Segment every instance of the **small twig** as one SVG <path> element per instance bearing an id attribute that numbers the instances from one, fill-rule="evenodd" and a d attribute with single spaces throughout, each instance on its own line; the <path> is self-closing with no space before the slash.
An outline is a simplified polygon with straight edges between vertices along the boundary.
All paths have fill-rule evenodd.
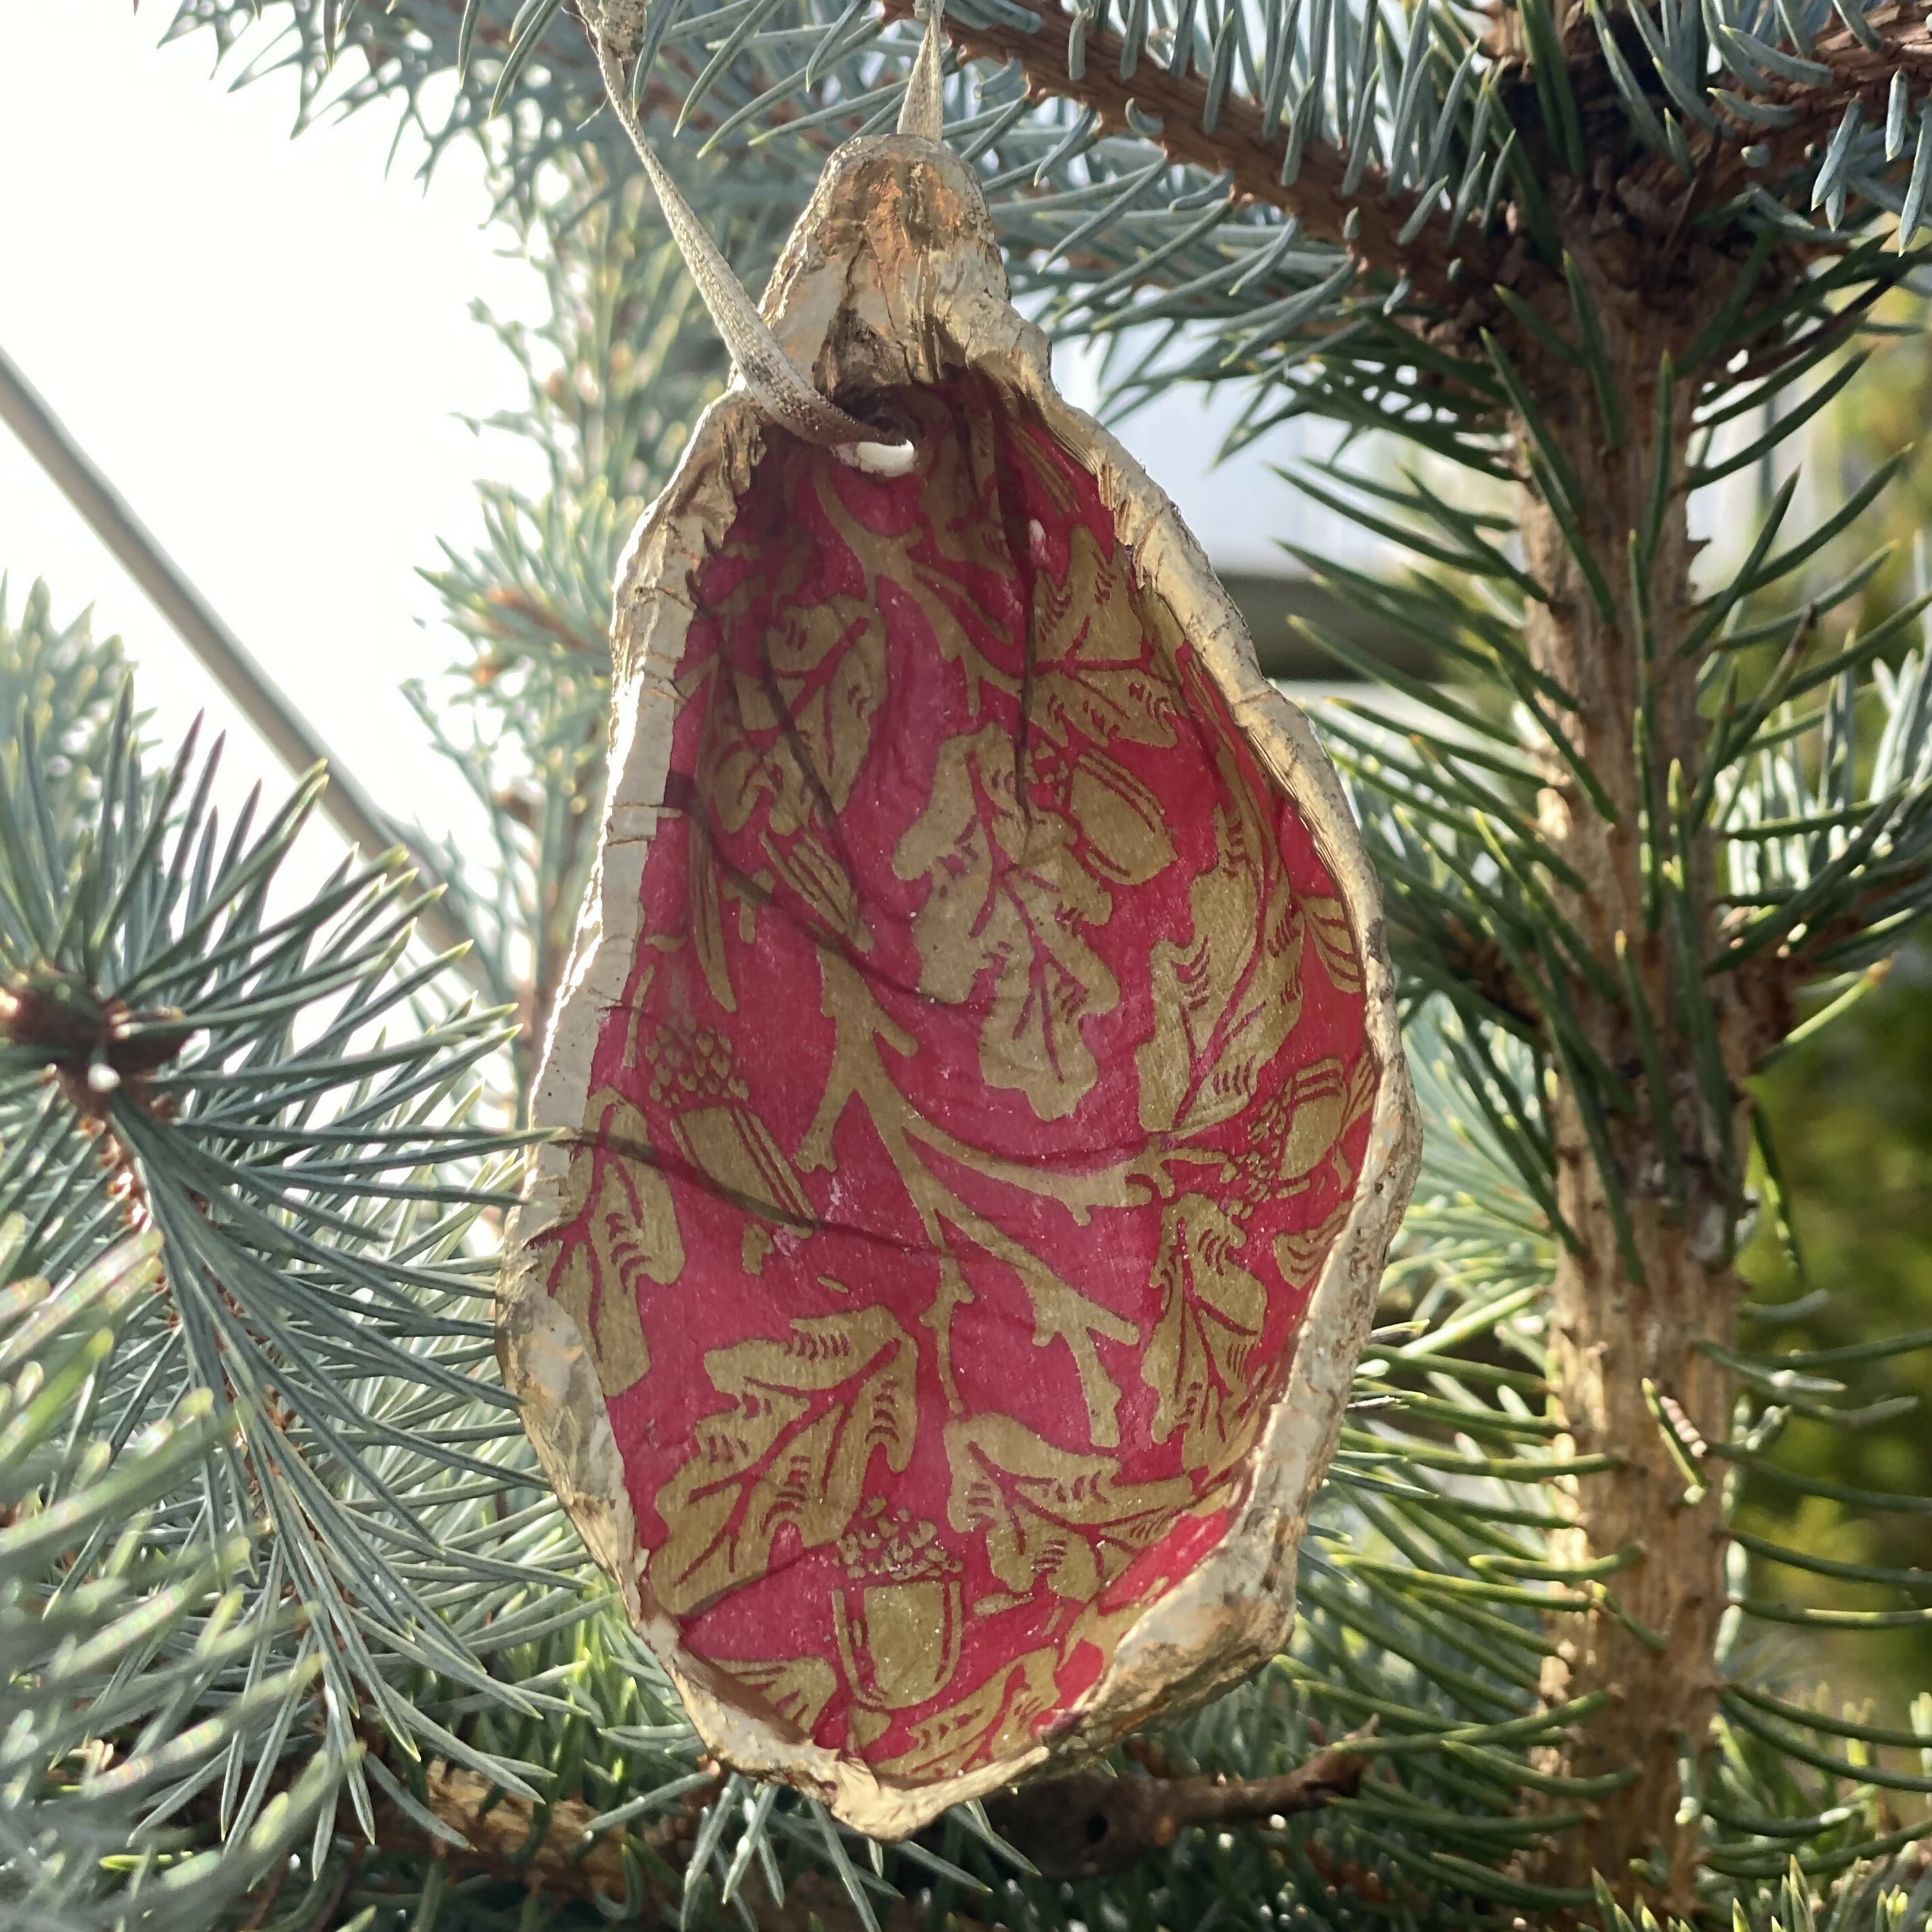
<path id="1" fill-rule="evenodd" d="M 1123 1871 L 1144 1852 L 1164 1848 L 1190 1826 L 1224 1826 L 1319 1810 L 1335 1798 L 1353 1796 L 1360 1786 L 1368 1760 L 1349 1750 L 1350 1744 L 1370 1734 L 1366 1730 L 1322 1750 L 1299 1768 L 1280 1777 L 1226 1781 L 1210 1777 L 1166 1779 L 1085 1772 L 1027 1787 L 988 1803 L 988 1815 L 995 1829 L 1050 1879 L 1094 1877 Z"/>
<path id="2" fill-rule="evenodd" d="M 542 633 L 601 665 L 608 656 L 610 640 L 603 632 L 587 638 L 573 628 L 553 610 L 518 589 L 499 586 L 487 592 L 487 602 L 494 610 L 507 610 L 521 616 Z M 500 623 L 493 627 L 493 634 L 511 642 L 518 641 L 508 627 Z"/>
<path id="3" fill-rule="evenodd" d="M 1876 50 L 1864 46 L 1849 28 L 1835 26 L 1820 34 L 1808 53 L 1809 60 L 1832 69 L 1831 82 L 1778 81 L 1752 90 L 1752 98 L 1772 106 L 1796 110 L 1798 118 L 1779 129 L 1744 124 L 1730 116 L 1735 131 L 1708 141 L 1719 159 L 1708 186 L 1706 206 L 1719 206 L 1754 180 L 1772 184 L 1809 164 L 1809 150 L 1828 138 L 1849 104 L 1855 100 L 1880 122 L 1893 73 L 1932 56 L 1932 26 L 1921 8 L 1901 0 L 1899 4 L 1876 7 L 1863 16 L 1866 27 L 1881 43 Z M 1647 158 L 1643 171 L 1652 174 L 1670 166 L 1660 157 Z M 1744 158 L 1748 146 L 1762 151 L 1754 166 Z"/>
<path id="4" fill-rule="evenodd" d="M 378 1841 L 384 1851 L 404 1847 L 445 1859 L 455 1869 L 521 1885 L 549 1898 L 622 1900 L 626 1895 L 624 1831 L 612 1830 L 592 1836 L 586 1829 L 595 1814 L 592 1807 L 576 1799 L 560 1799 L 551 1804 L 532 1843 L 537 1809 L 523 1797 L 499 1794 L 486 1806 L 496 1787 L 479 1774 L 455 1768 L 440 1760 L 428 1766 L 426 1779 L 427 1807 L 440 1822 L 457 1832 L 466 1842 L 460 1848 L 431 1837 L 398 1807 L 377 1802 Z M 710 1794 L 698 1791 L 638 1833 L 662 1856 L 692 1829 L 693 1814 Z"/>
<path id="5" fill-rule="evenodd" d="M 258 1888 L 253 1910 L 242 1923 L 240 1932 L 258 1932 L 284 1889 L 290 1868 L 286 1858 L 278 1864 L 266 1885 Z"/>

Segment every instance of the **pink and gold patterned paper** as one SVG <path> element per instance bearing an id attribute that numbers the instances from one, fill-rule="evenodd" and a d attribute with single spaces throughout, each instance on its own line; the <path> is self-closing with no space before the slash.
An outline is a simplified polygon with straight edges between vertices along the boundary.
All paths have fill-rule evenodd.
<path id="1" fill-rule="evenodd" d="M 1151 486 L 1124 502 L 1118 451 L 1052 394 L 1030 330 L 973 276 L 990 254 L 966 171 L 932 145 L 902 136 L 844 150 L 778 274 L 778 332 L 842 263 L 871 403 L 910 434 L 912 468 L 884 477 L 722 405 L 642 528 L 620 587 L 613 796 L 577 979 L 556 1023 L 537 1112 L 566 1137 L 538 1163 L 506 1277 L 505 1357 L 548 1464 L 721 1756 L 823 1792 L 851 1822 L 888 1832 L 1054 1758 L 1097 1748 L 1173 1696 L 1196 1697 L 1261 1660 L 1286 1628 L 1292 1551 L 1413 1162 L 1413 1134 L 1370 880 L 1331 773 L 1253 666 L 1226 602 Z M 895 304 L 926 309 L 904 370 L 886 355 Z M 932 205 L 950 194 L 962 209 L 952 246 Z"/>

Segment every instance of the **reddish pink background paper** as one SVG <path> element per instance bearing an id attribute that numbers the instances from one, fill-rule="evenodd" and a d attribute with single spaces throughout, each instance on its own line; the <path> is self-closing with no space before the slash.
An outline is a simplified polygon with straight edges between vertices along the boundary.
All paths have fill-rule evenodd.
<path id="1" fill-rule="evenodd" d="M 671 1031 L 724 1038 L 743 1105 L 794 1162 L 827 1082 L 833 1029 L 822 1010 L 819 947 L 842 949 L 916 1053 L 883 1055 L 906 1099 L 960 1140 L 1009 1161 L 1076 1175 L 1142 1144 L 1136 1053 L 1154 1027 L 1149 958 L 1157 941 L 1188 939 L 1192 881 L 1216 860 L 1215 810 L 1228 791 L 1216 754 L 1230 748 L 1248 790 L 1264 800 L 1282 862 L 1298 894 L 1334 898 L 1337 890 L 1291 806 L 1274 792 L 1217 699 L 1177 718 L 1172 746 L 1110 742 L 1107 753 L 1160 799 L 1179 860 L 1145 886 L 1110 888 L 1111 916 L 1083 932 L 1119 983 L 1118 1004 L 1081 1024 L 1100 1076 L 1066 1118 L 1042 1120 L 1024 1094 L 986 1083 L 978 1046 L 986 997 L 950 1006 L 920 994 L 921 962 L 909 929 L 932 884 L 897 876 L 893 854 L 930 797 L 938 746 L 992 720 L 1018 734 L 1020 706 L 969 677 L 916 599 L 884 579 L 872 590 L 885 617 L 886 691 L 836 838 L 874 948 L 859 956 L 781 880 L 748 945 L 731 905 L 722 920 L 736 1012 L 718 1006 L 686 945 L 640 949 L 641 976 L 604 1024 L 590 1085 L 618 1090 L 642 1112 L 673 1196 L 687 1260 L 672 1286 L 633 1276 L 652 1366 L 609 1406 L 644 1546 L 663 1541 L 659 1492 L 692 1453 L 694 1424 L 723 1406 L 705 1357 L 753 1334 L 784 1338 L 793 1319 L 884 1303 L 920 1344 L 917 1440 L 903 1475 L 873 1456 L 866 1492 L 938 1528 L 965 1604 L 961 1661 L 946 1690 L 862 1744 L 848 1731 L 851 1698 L 833 1636 L 832 1598 L 848 1574 L 833 1546 L 808 1550 L 782 1529 L 767 1574 L 685 1617 L 681 1640 L 692 1653 L 723 1663 L 817 1655 L 839 1676 L 813 1736 L 890 1767 L 921 1719 L 994 1676 L 1003 1661 L 1066 1640 L 1078 1610 L 1040 1580 L 1022 1604 L 982 1616 L 970 1608 L 1010 1594 L 989 1570 L 982 1538 L 952 1526 L 943 1426 L 952 1413 L 920 1316 L 934 1301 L 939 1263 L 863 1110 L 848 1106 L 835 1131 L 836 1172 L 797 1172 L 818 1227 L 776 1227 L 759 1275 L 744 1271 L 746 1208 L 723 1198 L 684 1157 L 638 1043 Z M 966 566 L 941 554 L 918 475 L 881 481 L 774 436 L 724 550 L 706 566 L 682 661 L 668 804 L 644 874 L 644 930 L 672 942 L 689 931 L 692 860 L 746 877 L 771 871 L 760 842 L 770 799 L 734 834 L 712 823 L 712 850 L 692 848 L 711 658 L 760 676 L 764 636 L 790 606 L 868 594 L 868 572 L 826 514 L 826 490 L 862 530 L 892 540 L 988 662 L 1022 680 L 1037 595 L 1066 578 L 1072 530 L 1082 523 L 1112 556 L 1114 526 L 1090 477 L 1036 424 L 1001 420 L 998 478 L 979 503 L 938 512 L 998 520 L 997 558 Z M 1144 1484 L 1183 1473 L 1179 1435 L 1157 1443 L 1139 1355 L 1162 1311 L 1152 1273 L 1162 1234 L 1162 1200 L 1100 1210 L 1082 1227 L 1065 1207 L 932 1156 L 947 1187 L 1090 1297 L 1138 1327 L 1142 1344 L 1101 1341 L 1101 1358 L 1119 1390 L 1120 1480 Z M 1359 1171 L 1369 1126 L 1364 1110 L 1308 1186 L 1269 1198 L 1255 1132 L 1265 1102 L 1298 1066 L 1334 1055 L 1354 1067 L 1365 1052 L 1362 995 L 1337 990 L 1306 950 L 1300 1019 L 1263 1074 L 1254 1105 L 1202 1138 L 1246 1167 L 1243 1264 L 1268 1288 L 1262 1397 L 1282 1385 L 1307 1298 L 1270 1259 L 1272 1238 L 1334 1222 Z M 952 1318 L 958 1396 L 966 1410 L 1009 1414 L 1068 1450 L 1090 1454 L 1087 1406 L 1066 1344 L 1035 1345 L 1033 1307 L 1010 1267 L 955 1238 L 973 1300 Z M 1177 1516 L 1103 1591 L 1100 1607 L 1148 1600 L 1198 1562 L 1232 1520 L 1224 1484 L 1220 1506 Z M 1102 1652 L 1078 1642 L 1060 1656 L 1050 1706 L 1028 1720 L 1045 1735 L 1100 1673 Z M 756 593 L 728 632 L 714 612 L 748 578 Z M 974 394 L 944 396 L 962 436 Z M 775 560 L 808 555 L 779 592 Z M 557 1268 L 583 1229 L 563 1228 Z"/>

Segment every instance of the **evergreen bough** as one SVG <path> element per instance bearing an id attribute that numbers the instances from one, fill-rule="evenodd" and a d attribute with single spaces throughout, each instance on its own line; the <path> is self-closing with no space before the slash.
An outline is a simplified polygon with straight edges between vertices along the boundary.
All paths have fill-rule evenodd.
<path id="1" fill-rule="evenodd" d="M 1744 1482 L 1852 1508 L 1932 1514 L 1932 1499 L 1833 1484 L 1780 1460 L 1788 1418 L 1880 1419 L 1862 1390 L 1931 1334 L 1780 1352 L 1834 1286 L 1778 1306 L 1750 1300 L 1736 1254 L 1755 1216 L 1790 1228 L 1768 1125 L 1743 1083 L 1862 996 L 1932 902 L 1932 663 L 1926 597 L 1854 548 L 1897 463 L 1857 481 L 1807 528 L 1793 477 L 1718 581 L 1696 578 L 1690 506 L 1738 472 L 1780 475 L 1803 428 L 1856 378 L 1888 291 L 1916 289 L 1932 196 L 1932 30 L 1918 0 L 1517 0 L 1489 11 L 1391 0 L 955 0 L 948 20 L 948 137 L 978 167 L 1018 289 L 1062 332 L 1106 344 L 1119 406 L 1185 379 L 1244 393 L 1238 441 L 1310 415 L 1342 426 L 1344 454 L 1297 472 L 1302 490 L 1406 548 L 1412 566 L 1374 578 L 1298 552 L 1444 676 L 1424 682 L 1320 638 L 1430 721 L 1412 731 L 1366 706 L 1326 719 L 1384 879 L 1430 1130 L 1385 1322 L 1304 1557 L 1292 1650 L 1257 1681 L 1122 1759 L 1127 1783 L 1220 1773 L 1232 1786 L 1304 1768 L 1340 1744 L 1360 1775 L 1259 1825 L 1183 1831 L 1156 1862 L 1089 1793 L 1105 1851 L 1070 1857 L 1042 1800 L 964 1808 L 919 1843 L 883 1848 L 704 1760 L 661 1676 L 598 1582 L 524 1448 L 486 1340 L 491 1246 L 517 1141 L 500 1084 L 525 1078 L 568 943 L 596 818 L 608 586 L 625 532 L 724 371 L 615 116 L 587 38 L 598 0 L 303 0 L 257 66 L 292 66 L 305 112 L 381 107 L 487 151 L 548 280 L 553 317 L 502 333 L 532 381 L 521 430 L 550 459 L 536 500 L 486 493 L 488 541 L 437 580 L 465 652 L 416 697 L 436 740 L 481 793 L 496 829 L 491 862 L 449 856 L 502 1012 L 465 1005 L 443 965 L 409 950 L 414 895 L 394 854 L 351 862 L 319 894 L 278 887 L 319 777 L 260 826 L 218 824 L 211 758 L 154 766 L 112 646 L 53 625 L 41 592 L 0 622 L 0 1885 L 20 1923 L 859 1927 L 1598 1924 L 1893 1929 L 1932 1918 L 1932 1706 L 1844 1710 L 1811 1684 L 1821 1634 L 1921 1624 L 1923 1574 L 1828 1560 L 1732 1524 Z M 653 0 L 628 76 L 647 128 L 718 242 L 755 280 L 836 144 L 891 124 L 916 42 L 908 0 Z M 184 0 L 172 30 L 238 39 L 249 0 Z"/>

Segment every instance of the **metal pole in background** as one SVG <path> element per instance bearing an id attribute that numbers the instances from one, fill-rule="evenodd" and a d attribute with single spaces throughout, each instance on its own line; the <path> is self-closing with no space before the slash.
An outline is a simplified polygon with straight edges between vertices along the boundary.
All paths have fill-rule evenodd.
<path id="1" fill-rule="evenodd" d="M 425 884 L 440 884 L 439 871 L 428 853 L 398 830 L 197 591 L 72 437 L 3 350 L 0 350 L 0 416 L 289 770 L 297 774 L 326 760 L 329 774 L 320 809 L 345 837 L 371 856 L 399 843 L 406 846 Z M 468 945 L 458 968 L 485 997 L 494 997 L 472 935 L 443 899 L 437 899 L 416 915 L 422 938 L 436 952 Z"/>

